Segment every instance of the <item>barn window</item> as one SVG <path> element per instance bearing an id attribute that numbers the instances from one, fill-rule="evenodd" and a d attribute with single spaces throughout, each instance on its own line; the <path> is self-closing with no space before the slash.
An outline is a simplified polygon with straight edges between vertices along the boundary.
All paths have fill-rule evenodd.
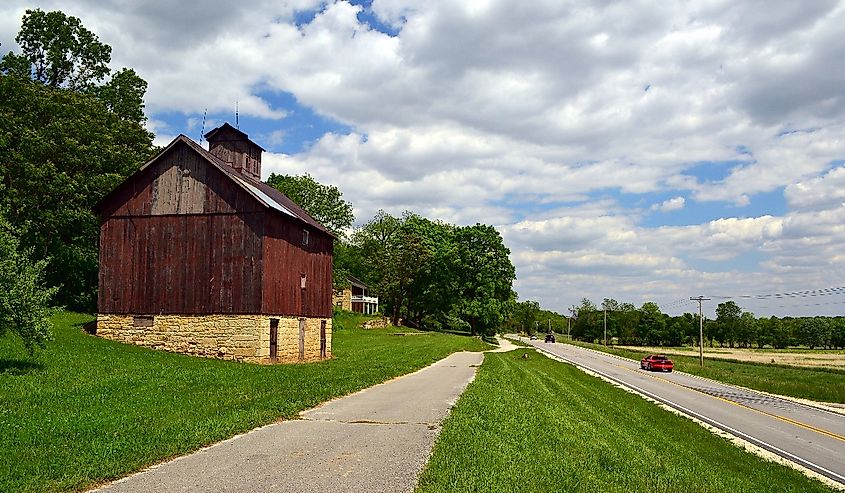
<path id="1" fill-rule="evenodd" d="M 302 242 L 302 246 L 308 246 L 309 244 L 309 232 L 307 229 L 303 229 Z"/>
<path id="2" fill-rule="evenodd" d="M 152 316 L 133 316 L 133 327 L 153 327 L 154 317 Z"/>

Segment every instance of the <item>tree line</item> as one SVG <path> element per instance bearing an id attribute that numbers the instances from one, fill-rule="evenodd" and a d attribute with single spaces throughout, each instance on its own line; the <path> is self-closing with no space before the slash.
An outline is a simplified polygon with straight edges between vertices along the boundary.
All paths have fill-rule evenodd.
<path id="1" fill-rule="evenodd" d="M 491 225 L 457 226 L 440 221 L 434 221 L 410 212 L 397 217 L 380 210 L 371 220 L 352 234 L 350 241 L 340 247 L 339 268 L 350 272 L 375 287 L 386 310 L 395 325 L 402 319 L 406 325 L 437 330 L 459 330 L 481 335 L 493 335 L 506 319 L 515 296 L 512 287 L 515 276 L 515 268 L 508 257 L 510 253 L 498 231 Z"/>
<path id="2" fill-rule="evenodd" d="M 541 308 L 539 302 L 531 300 L 520 301 L 512 304 L 511 310 L 503 328 L 506 333 L 526 333 L 530 334 L 554 332 L 562 334 L 567 334 L 570 330 L 571 321 L 569 317 L 550 310 Z"/>
<path id="3" fill-rule="evenodd" d="M 578 306 L 571 310 L 572 323 L 571 336 L 576 339 L 594 342 L 603 342 L 605 326 L 605 312 L 607 317 L 607 337 L 611 342 L 624 345 L 666 346 L 699 345 L 699 314 L 687 313 L 673 317 L 662 312 L 655 302 L 646 302 L 639 308 L 629 303 L 620 303 L 612 299 L 605 299 L 599 307 L 585 297 Z M 845 317 L 757 317 L 751 312 L 745 312 L 733 301 L 726 301 L 718 304 L 715 319 L 704 319 L 703 334 L 706 345 L 723 347 L 756 348 L 770 347 L 780 349 L 795 346 L 834 349 L 845 348 Z"/>

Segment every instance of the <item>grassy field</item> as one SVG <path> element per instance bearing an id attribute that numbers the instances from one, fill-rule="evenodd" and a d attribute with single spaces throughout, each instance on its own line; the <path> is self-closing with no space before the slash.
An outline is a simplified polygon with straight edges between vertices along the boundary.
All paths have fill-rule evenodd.
<path id="1" fill-rule="evenodd" d="M 705 492 L 722 493 L 771 491 L 786 492 L 820 492 L 833 490 L 784 466 L 765 461 L 741 450 L 689 420 L 670 413 L 636 396 L 589 376 L 569 365 L 553 361 L 533 351 L 518 350 L 510 353 L 488 353 L 476 377 L 445 422 L 432 458 L 422 475 L 416 493 L 501 491 L 514 492 Z M 520 358 L 528 352 L 529 359 Z"/>
<path id="2" fill-rule="evenodd" d="M 139 348 L 83 334 L 79 326 L 92 318 L 88 315 L 62 314 L 56 317 L 55 340 L 35 358 L 26 358 L 20 341 L 8 334 L 0 339 L 0 491 L 73 491 L 122 475 L 167 458 L 176 456 L 280 418 L 296 416 L 300 411 L 332 398 L 344 395 L 420 368 L 458 350 L 481 350 L 490 347 L 475 338 L 439 334 L 399 337 L 391 335 L 395 328 L 379 330 L 343 329 L 333 333 L 334 360 L 308 364 L 265 366 L 203 359 Z"/>
<path id="3" fill-rule="evenodd" d="M 845 403 L 845 371 L 832 369 L 816 368 L 803 368 L 781 365 L 737 361 L 733 360 L 707 358 L 705 352 L 705 366 L 700 368 L 698 355 L 690 356 L 675 355 L 671 356 L 677 370 L 740 386 L 776 394 L 808 399 L 824 402 Z M 607 348 L 601 345 L 578 342 L 572 342 L 583 347 L 591 348 L 632 359 L 639 360 L 649 353 L 627 349 Z"/>

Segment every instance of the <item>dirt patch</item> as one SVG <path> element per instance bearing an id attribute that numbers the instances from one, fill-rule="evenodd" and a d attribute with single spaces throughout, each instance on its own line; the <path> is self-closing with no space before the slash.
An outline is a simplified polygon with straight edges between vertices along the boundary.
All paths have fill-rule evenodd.
<path id="1" fill-rule="evenodd" d="M 759 350 L 720 348 L 704 348 L 704 357 L 716 359 L 728 359 L 761 363 L 769 363 L 803 367 L 829 368 L 845 370 L 845 352 L 832 354 L 809 352 L 805 353 L 785 352 L 760 352 Z M 698 350 L 691 350 L 651 347 L 617 346 L 616 347 L 632 350 L 674 355 L 698 356 Z"/>

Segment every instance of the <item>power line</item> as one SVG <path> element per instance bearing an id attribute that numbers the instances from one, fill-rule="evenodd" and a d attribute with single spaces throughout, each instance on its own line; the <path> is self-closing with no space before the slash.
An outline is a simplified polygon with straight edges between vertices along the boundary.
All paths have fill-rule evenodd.
<path id="1" fill-rule="evenodd" d="M 821 306 L 840 305 L 845 304 L 845 301 L 838 301 L 840 302 L 818 303 L 800 304 L 778 305 L 763 304 L 757 305 L 763 308 L 796 308 L 800 307 Z"/>
<path id="2" fill-rule="evenodd" d="M 748 294 L 728 296 L 712 295 L 710 296 L 715 299 L 755 299 L 760 300 L 771 299 L 794 298 L 802 298 L 822 296 L 828 296 L 845 295 L 845 287 L 832 287 L 827 288 L 777 293 L 762 294 L 746 295 Z"/>
<path id="3" fill-rule="evenodd" d="M 687 308 L 691 305 L 694 306 L 696 305 L 687 299 L 677 300 L 673 301 L 661 306 L 661 310 L 668 311 L 674 309 L 683 308 Z"/>

